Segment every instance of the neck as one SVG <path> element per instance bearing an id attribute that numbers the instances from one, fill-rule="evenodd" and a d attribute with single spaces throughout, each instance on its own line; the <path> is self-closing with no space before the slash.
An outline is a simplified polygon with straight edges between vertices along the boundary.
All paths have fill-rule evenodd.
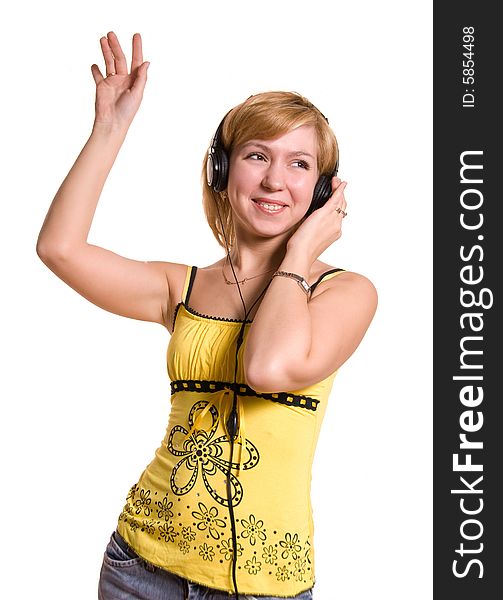
<path id="1" fill-rule="evenodd" d="M 247 243 L 237 240 L 235 245 L 230 251 L 230 258 L 235 271 L 237 275 L 248 276 L 257 275 L 272 270 L 276 270 L 283 260 L 286 253 L 286 241 L 279 240 L 269 238 L 251 243 Z"/>

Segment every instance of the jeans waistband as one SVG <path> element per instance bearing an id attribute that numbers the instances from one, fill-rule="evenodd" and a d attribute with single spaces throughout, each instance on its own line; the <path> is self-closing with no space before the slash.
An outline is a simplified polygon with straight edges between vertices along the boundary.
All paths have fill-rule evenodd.
<path id="1" fill-rule="evenodd" d="M 121 549 L 131 558 L 137 558 L 138 556 L 128 545 L 124 539 L 120 535 L 117 531 L 113 531 L 113 536 L 114 540 Z"/>

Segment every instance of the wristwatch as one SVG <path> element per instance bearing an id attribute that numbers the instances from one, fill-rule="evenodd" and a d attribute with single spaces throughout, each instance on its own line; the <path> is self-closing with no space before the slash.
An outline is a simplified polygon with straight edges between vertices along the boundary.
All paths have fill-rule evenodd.
<path id="1" fill-rule="evenodd" d="M 297 274 L 289 272 L 283 271 L 276 271 L 272 276 L 283 276 L 291 278 L 297 281 L 299 285 L 308 296 L 311 292 L 311 288 L 305 279 L 301 276 Z"/>

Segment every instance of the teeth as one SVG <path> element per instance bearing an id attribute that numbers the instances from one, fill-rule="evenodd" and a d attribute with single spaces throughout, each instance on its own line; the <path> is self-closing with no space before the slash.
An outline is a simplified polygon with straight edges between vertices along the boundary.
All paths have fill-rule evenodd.
<path id="1" fill-rule="evenodd" d="M 275 211 L 279 210 L 284 207 L 281 205 L 270 204 L 262 202 L 257 202 L 257 204 L 258 204 L 266 208 L 266 209 Z"/>

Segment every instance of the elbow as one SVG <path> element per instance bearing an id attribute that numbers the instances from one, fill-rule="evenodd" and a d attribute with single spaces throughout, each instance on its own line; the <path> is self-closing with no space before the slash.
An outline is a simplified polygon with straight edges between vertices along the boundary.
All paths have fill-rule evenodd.
<path id="1" fill-rule="evenodd" d="M 37 242 L 36 248 L 36 252 L 41 261 L 47 266 L 54 263 L 57 259 L 57 254 L 58 254 L 55 250 L 48 247 L 42 243 Z"/>
<path id="2" fill-rule="evenodd" d="M 45 265 L 48 261 L 50 261 L 50 257 L 52 253 L 46 244 L 39 238 L 37 241 L 36 246 L 36 254 Z"/>
<path id="3" fill-rule="evenodd" d="M 278 362 L 269 361 L 267 364 L 261 363 L 258 361 L 250 361 L 245 367 L 244 373 L 247 385 L 259 393 L 273 393 L 285 390 L 285 383 L 288 388 L 288 379 L 283 365 Z"/>
<path id="4" fill-rule="evenodd" d="M 39 258 L 45 263 L 49 255 L 49 250 L 45 244 L 39 239 L 37 240 L 36 247 L 36 253 Z"/>
<path id="5" fill-rule="evenodd" d="M 67 255 L 67 253 L 62 245 L 58 245 L 52 244 L 45 242 L 39 237 L 36 244 L 36 252 L 41 261 L 46 265 L 55 264 L 64 260 Z"/>

